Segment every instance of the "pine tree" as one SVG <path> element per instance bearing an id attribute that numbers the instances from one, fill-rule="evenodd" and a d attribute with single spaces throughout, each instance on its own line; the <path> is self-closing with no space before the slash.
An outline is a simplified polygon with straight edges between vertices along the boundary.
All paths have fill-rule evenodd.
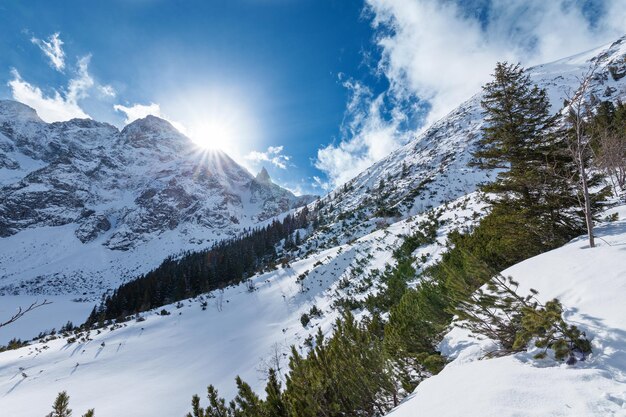
<path id="1" fill-rule="evenodd" d="M 266 395 L 266 399 L 264 403 L 264 415 L 268 417 L 287 417 L 288 415 L 287 409 L 282 396 L 281 385 L 277 378 L 276 371 L 272 368 L 270 368 L 267 384 L 265 389 Z"/>
<path id="2" fill-rule="evenodd" d="M 53 405 L 53 412 L 48 417 L 71 417 L 73 411 L 69 407 L 69 397 L 66 391 L 62 391 L 57 396 Z"/>
<path id="3" fill-rule="evenodd" d="M 70 398 L 66 391 L 61 391 L 57 396 L 52 407 L 53 411 L 46 417 L 72 417 L 72 411 L 69 407 L 69 400 Z M 95 414 L 93 409 L 89 409 L 82 417 L 94 417 Z"/>
<path id="4" fill-rule="evenodd" d="M 234 400 L 232 401 L 230 406 L 233 411 L 233 417 L 263 417 L 263 413 L 262 402 L 249 385 L 238 376 L 237 375 L 236 381 L 238 393 Z"/>
<path id="5" fill-rule="evenodd" d="M 563 244 L 584 231 L 584 213 L 580 210 L 578 190 L 572 184 L 570 178 L 577 170 L 567 146 L 567 142 L 557 135 L 554 128 L 556 118 L 550 115 L 550 107 L 546 92 L 532 83 L 528 74 L 520 65 L 497 63 L 493 80 L 484 86 L 484 98 L 482 102 L 485 118 L 482 137 L 474 154 L 473 165 L 486 169 L 500 169 L 495 181 L 482 187 L 483 191 L 497 195 L 491 210 L 495 214 L 494 221 L 511 233 L 511 238 L 504 236 L 496 245 L 511 242 L 527 242 L 528 254 L 536 254 Z"/>
<path id="6" fill-rule="evenodd" d="M 406 392 L 412 392 L 419 382 L 426 377 L 441 370 L 445 360 L 437 351 L 436 347 L 451 318 L 450 314 L 445 311 L 447 296 L 441 286 L 431 282 L 423 281 L 418 288 L 407 290 L 398 304 L 391 309 L 388 321 L 384 329 L 384 346 L 386 354 L 395 365 L 400 383 Z"/>
<path id="7" fill-rule="evenodd" d="M 192 398 L 192 412 L 188 413 L 186 417 L 233 417 L 233 408 L 227 407 L 223 398 L 219 397 L 218 392 L 213 385 L 209 385 L 207 389 L 207 395 L 209 400 L 209 404 L 204 410 L 200 405 L 200 399 L 198 395 L 194 395 Z"/>

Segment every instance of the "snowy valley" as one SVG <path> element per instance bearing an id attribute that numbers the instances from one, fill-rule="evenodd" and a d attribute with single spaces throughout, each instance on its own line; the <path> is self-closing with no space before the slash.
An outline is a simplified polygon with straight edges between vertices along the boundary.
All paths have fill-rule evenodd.
<path id="1" fill-rule="evenodd" d="M 285 378 L 291 345 L 304 355 L 317 329 L 329 336 L 342 308 L 349 307 L 357 318 L 368 315 L 363 300 L 381 291 L 380 271 L 395 263 L 394 253 L 407 237 L 431 224 L 435 237 L 412 252 L 418 273 L 442 259 L 449 233 L 476 225 L 488 212 L 488 203 L 478 185 L 495 177 L 496 173 L 468 165 L 484 124 L 481 92 L 350 181 L 323 197 L 297 196 L 271 182 L 265 171 L 255 178 L 222 152 L 199 152 L 166 121 L 149 116 L 122 129 L 85 119 L 46 125 L 32 109 L 15 102 L 0 102 L 0 316 L 8 315 L 18 306 L 43 298 L 54 301 L 0 331 L 0 345 L 15 337 L 28 339 L 70 321 L 80 325 L 103 294 L 157 267 L 164 259 L 209 248 L 217 242 L 302 211 L 304 205 L 325 219 L 323 224 L 298 230 L 299 246 L 290 249 L 283 240 L 276 249 L 286 261 L 253 276 L 245 282 L 140 313 L 123 322 L 74 333 L 47 335 L 22 347 L 0 352 L 0 415 L 14 417 L 44 416 L 58 392 L 67 390 L 77 411 L 95 407 L 97 416 L 181 416 L 188 411 L 192 393 L 205 394 L 207 384 L 214 384 L 227 400 L 237 395 L 234 378 L 239 375 L 261 394 L 270 366 Z M 583 330 L 592 343 L 593 354 L 572 366 L 550 359 L 533 359 L 534 350 L 484 360 L 495 341 L 473 337 L 464 329 L 451 325 L 440 344 L 440 353 L 449 361 L 440 373 L 425 379 L 389 416 L 626 416 L 626 256 L 626 207 L 618 204 L 606 211 L 596 231 L 599 246 L 590 249 L 582 237 L 502 271 L 519 281 L 521 294 L 536 288 L 543 303 L 555 297 L 563 303 L 565 319 Z M 546 89 L 555 114 L 591 65 L 596 68 L 588 95 L 615 102 L 626 97 L 626 37 L 610 45 L 528 70 L 533 82 Z"/>

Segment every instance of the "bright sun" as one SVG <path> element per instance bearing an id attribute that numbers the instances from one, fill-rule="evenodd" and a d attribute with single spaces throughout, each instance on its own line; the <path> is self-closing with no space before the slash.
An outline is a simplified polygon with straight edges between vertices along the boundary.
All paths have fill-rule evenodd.
<path id="1" fill-rule="evenodd" d="M 251 147 L 258 141 L 258 137 L 260 130 L 255 115 L 250 110 L 249 100 L 242 94 L 222 88 L 194 88 L 194 90 L 179 90 L 175 96 L 168 97 L 164 101 L 172 105 L 172 119 L 179 121 L 184 127 L 183 132 L 200 147 L 206 149 L 219 149 L 234 154 L 238 154 Z"/>
<path id="2" fill-rule="evenodd" d="M 222 149 L 230 147 L 240 139 L 240 134 L 237 130 L 235 124 L 227 120 L 219 120 L 216 118 L 211 119 L 207 119 L 198 121 L 189 127 L 189 137 L 199 146 L 206 149 Z"/>

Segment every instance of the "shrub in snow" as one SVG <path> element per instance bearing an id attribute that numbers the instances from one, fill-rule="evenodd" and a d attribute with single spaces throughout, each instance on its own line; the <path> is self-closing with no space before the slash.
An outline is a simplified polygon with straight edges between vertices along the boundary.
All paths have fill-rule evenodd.
<path id="1" fill-rule="evenodd" d="M 577 354 L 582 358 L 591 352 L 591 343 L 576 326 L 567 324 L 562 317 L 563 309 L 557 298 L 542 305 L 536 300 L 537 291 L 531 289 L 531 294 L 524 297 L 517 294 L 518 283 L 501 275 L 496 275 L 486 285 L 464 300 L 460 301 L 455 311 L 460 326 L 468 329 L 476 335 L 485 336 L 500 343 L 500 348 L 486 356 L 497 356 L 525 350 L 531 342 L 543 351 L 535 355 L 536 359 L 546 358 L 548 349 L 552 349 L 556 360 L 568 359 L 568 363 L 575 364 Z"/>
<path id="2" fill-rule="evenodd" d="M 555 298 L 542 307 L 530 306 L 524 307 L 522 314 L 521 327 L 517 334 L 515 342 L 513 347 L 523 349 L 533 340 L 536 347 L 544 349 L 534 357 L 538 359 L 546 358 L 548 349 L 552 349 L 556 360 L 567 360 L 568 364 L 573 364 L 577 362 L 577 356 L 582 359 L 591 352 L 591 343 L 576 326 L 566 324 L 562 317 L 562 304 Z"/>
<path id="3" fill-rule="evenodd" d="M 306 327 L 310 322 L 310 318 L 309 314 L 305 313 L 304 312 L 301 316 L 300 320 L 303 327 Z"/>
<path id="4" fill-rule="evenodd" d="M 72 415 L 72 411 L 69 407 L 69 397 L 65 391 L 58 394 L 52 407 L 54 410 L 45 417 L 69 417 Z M 81 417 L 94 417 L 94 410 L 90 409 Z"/>

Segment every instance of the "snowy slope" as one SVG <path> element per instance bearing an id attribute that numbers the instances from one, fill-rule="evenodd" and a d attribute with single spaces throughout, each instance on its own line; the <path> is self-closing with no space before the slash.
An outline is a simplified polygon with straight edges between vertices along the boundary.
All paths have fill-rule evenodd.
<path id="1" fill-rule="evenodd" d="M 532 352 L 492 359 L 481 359 L 489 348 L 490 341 L 473 339 L 463 329 L 454 329 L 445 338 L 441 346 L 443 353 L 455 358 L 441 373 L 423 382 L 408 399 L 388 416 L 395 417 L 409 417 L 420 415 L 483 417 L 532 416 L 626 416 L 626 255 L 626 206 L 618 210 L 621 221 L 597 227 L 598 247 L 591 249 L 584 238 L 577 239 L 565 246 L 522 262 L 504 271 L 504 275 L 511 276 L 520 283 L 520 293 L 526 294 L 530 288 L 538 289 L 541 302 L 557 297 L 564 304 L 566 320 L 584 330 L 593 343 L 593 353 L 586 361 L 570 366 L 548 359 L 534 361 Z"/>
<path id="2" fill-rule="evenodd" d="M 262 363 L 268 363 L 278 348 L 282 371 L 287 370 L 287 357 L 291 344 L 303 349 L 303 340 L 320 327 L 327 334 L 338 313 L 333 303 L 350 293 L 358 297 L 368 294 L 355 292 L 361 279 L 372 269 L 383 269 L 386 264 L 392 262 L 392 252 L 398 245 L 402 236 L 413 231 L 427 216 L 416 216 L 381 229 L 353 242 L 317 252 L 291 263 L 290 267 L 261 275 L 253 278 L 255 289 L 251 293 L 246 285 L 227 288 L 223 293 L 216 291 L 200 299 L 187 300 L 178 305 L 164 306 L 172 315 L 160 316 L 159 309 L 144 314 L 146 321 L 131 321 L 114 330 L 91 331 L 89 341 L 68 343 L 68 337 L 33 344 L 29 346 L 0 354 L 0 408 L 15 417 L 43 415 L 58 392 L 65 389 L 72 397 L 72 406 L 77 410 L 95 406 L 98 416 L 116 416 L 131 408 L 135 417 L 184 415 L 193 393 L 204 393 L 208 384 L 214 384 L 227 399 L 235 395 L 234 377 L 240 375 L 261 393 L 266 382 Z M 416 254 L 436 257 L 443 247 L 448 232 L 473 221 L 481 206 L 472 195 L 443 207 L 439 213 L 445 223 L 440 229 L 437 243 L 419 249 Z M 323 317 L 315 318 L 304 328 L 300 321 L 301 315 L 309 311 L 314 304 L 323 311 Z M 348 288 L 340 285 L 342 279 L 350 280 Z M 207 301 L 207 310 L 202 310 L 202 301 Z M 355 275 L 356 268 L 361 268 L 364 272 Z M 30 408 L 23 409 L 26 400 Z"/>

